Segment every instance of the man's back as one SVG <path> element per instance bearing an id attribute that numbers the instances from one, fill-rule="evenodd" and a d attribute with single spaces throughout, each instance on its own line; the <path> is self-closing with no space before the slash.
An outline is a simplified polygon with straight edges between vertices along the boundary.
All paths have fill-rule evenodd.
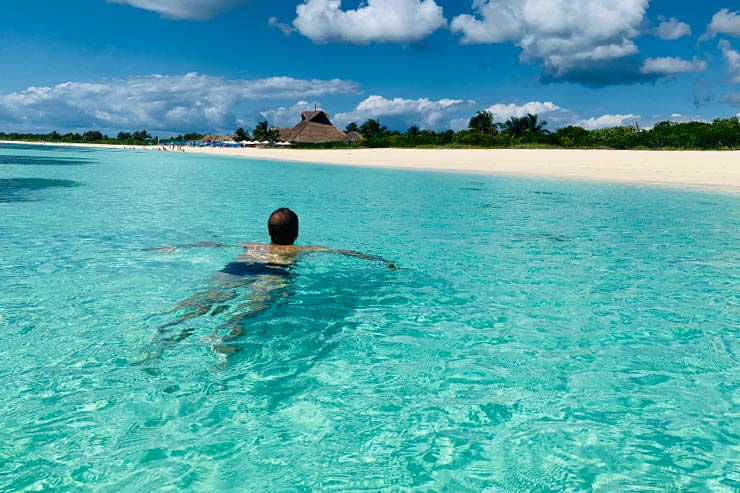
<path id="1" fill-rule="evenodd" d="M 325 251 L 328 249 L 322 247 L 310 246 L 280 245 L 255 243 L 240 243 L 239 245 L 245 248 L 244 252 L 238 257 L 237 262 L 248 263 L 258 263 L 277 266 L 289 266 L 294 264 L 303 254 L 320 251 Z"/>

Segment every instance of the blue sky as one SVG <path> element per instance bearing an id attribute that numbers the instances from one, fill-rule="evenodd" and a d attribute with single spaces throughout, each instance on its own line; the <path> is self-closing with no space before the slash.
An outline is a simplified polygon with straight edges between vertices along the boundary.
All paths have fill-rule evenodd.
<path id="1" fill-rule="evenodd" d="M 373 117 L 401 131 L 414 123 L 430 129 L 461 128 L 477 110 L 491 109 L 498 121 L 528 112 L 539 113 L 552 128 L 574 123 L 590 128 L 637 122 L 644 127 L 661 120 L 711 119 L 740 113 L 740 9 L 734 1 L 679 2 L 666 0 L 378 0 L 140 0 L 30 0 L 5 4 L 0 22 L 0 130 L 35 131 L 98 129 L 110 133 L 143 128 L 160 135 L 189 131 L 230 132 L 239 125 L 250 129 L 261 118 L 281 126 L 295 124 L 301 110 L 317 105 L 329 112 L 339 126 Z"/>

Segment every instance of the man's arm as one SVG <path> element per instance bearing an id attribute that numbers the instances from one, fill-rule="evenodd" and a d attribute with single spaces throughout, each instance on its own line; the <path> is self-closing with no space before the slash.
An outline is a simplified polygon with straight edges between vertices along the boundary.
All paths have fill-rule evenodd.
<path id="1" fill-rule="evenodd" d="M 329 253 L 340 254 L 346 256 L 358 258 L 360 259 L 384 263 L 389 269 L 396 269 L 398 268 L 395 263 L 377 255 L 372 255 L 350 250 L 336 250 L 320 246 L 309 246 L 305 247 L 302 247 L 302 251 L 309 253 L 324 252 Z"/>
<path id="2" fill-rule="evenodd" d="M 372 255 L 350 250 L 329 250 L 332 252 L 351 257 L 359 258 L 360 259 L 384 263 L 389 269 L 398 269 L 395 263 L 383 258 L 383 257 L 376 255 Z"/>
<path id="3" fill-rule="evenodd" d="M 233 245 L 229 245 L 218 242 L 203 241 L 205 242 L 200 242 L 191 244 L 175 245 L 160 247 L 148 248 L 144 249 L 144 251 L 160 253 L 170 253 L 178 249 L 183 248 L 210 247 L 215 247 L 219 248 L 222 247 L 235 246 Z"/>

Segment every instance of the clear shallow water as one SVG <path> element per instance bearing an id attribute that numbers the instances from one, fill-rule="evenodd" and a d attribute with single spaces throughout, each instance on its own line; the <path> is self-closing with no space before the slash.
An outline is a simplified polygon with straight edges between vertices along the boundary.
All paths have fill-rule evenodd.
<path id="1" fill-rule="evenodd" d="M 736 491 L 740 486 L 740 200 L 734 195 L 634 186 L 257 162 L 167 153 L 3 146 L 0 153 L 0 491 L 52 489 L 64 491 L 652 491 Z M 157 341 L 158 328 L 179 315 L 163 313 L 208 286 L 213 274 L 237 256 L 239 248 L 179 250 L 170 254 L 147 252 L 144 248 L 204 241 L 264 241 L 268 213 L 285 204 L 301 215 L 301 243 L 360 250 L 395 260 L 404 269 L 395 271 L 361 260 L 323 254 L 306 258 L 259 312 L 243 321 L 243 335 L 229 343 L 234 353 L 225 358 L 207 338 L 228 320 L 227 312 L 199 317 L 178 326 L 194 335 L 172 346 Z M 261 287 L 235 287 L 232 310 Z"/>

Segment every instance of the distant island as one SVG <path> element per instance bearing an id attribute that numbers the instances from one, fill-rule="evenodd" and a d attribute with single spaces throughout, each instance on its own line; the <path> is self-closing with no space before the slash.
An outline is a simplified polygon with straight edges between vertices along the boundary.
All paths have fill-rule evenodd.
<path id="1" fill-rule="evenodd" d="M 274 128 L 265 121 L 258 122 L 251 134 L 240 127 L 232 135 L 221 137 L 237 143 L 254 139 L 259 143 L 286 141 L 298 148 L 331 149 L 336 148 L 480 148 L 503 149 L 535 148 L 643 150 L 740 150 L 740 119 L 734 117 L 706 122 L 695 121 L 682 123 L 667 121 L 655 124 L 652 128 L 642 129 L 636 126 L 621 126 L 591 130 L 576 126 L 567 126 L 550 131 L 545 128 L 547 124 L 534 114 L 511 118 L 499 124 L 489 111 L 480 111 L 469 120 L 468 128 L 460 131 L 434 131 L 412 126 L 404 132 L 390 130 L 377 119 L 368 119 L 362 125 L 352 121 L 343 131 L 332 125 L 327 113 L 319 110 L 303 113 L 301 122 L 292 128 Z M 0 132 L 0 140 L 26 142 L 72 143 L 132 145 L 152 145 L 167 141 L 186 145 L 209 140 L 207 134 L 192 132 L 165 139 L 153 136 L 147 131 L 121 132 L 114 138 L 95 130 L 82 133 L 33 133 Z"/>

